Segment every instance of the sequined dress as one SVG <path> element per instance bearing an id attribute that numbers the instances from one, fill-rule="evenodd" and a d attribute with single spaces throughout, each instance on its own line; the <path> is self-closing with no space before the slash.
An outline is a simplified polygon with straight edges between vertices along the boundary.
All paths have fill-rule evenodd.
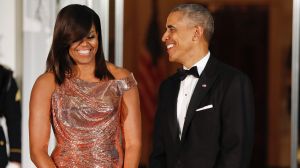
<path id="1" fill-rule="evenodd" d="M 120 114 L 121 106 L 121 101 L 123 93 L 128 90 L 137 85 L 137 84 L 132 73 L 127 77 L 122 79 L 94 82 L 89 82 L 76 78 L 65 79 L 64 83 L 58 87 L 57 87 L 52 96 L 52 107 L 51 111 L 53 128 L 56 139 L 56 146 L 51 155 L 51 157 L 58 168 L 119 168 L 123 166 L 123 159 L 124 155 L 122 141 L 122 131 Z"/>

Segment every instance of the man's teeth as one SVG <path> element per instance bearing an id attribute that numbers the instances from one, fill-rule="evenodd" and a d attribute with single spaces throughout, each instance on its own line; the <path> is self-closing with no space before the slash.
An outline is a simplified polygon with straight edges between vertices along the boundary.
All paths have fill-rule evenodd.
<path id="1" fill-rule="evenodd" d="M 167 49 L 169 49 L 175 46 L 173 45 L 175 44 L 168 44 L 167 47 Z"/>
<path id="2" fill-rule="evenodd" d="M 78 53 L 81 54 L 89 54 L 90 50 L 79 50 Z"/>

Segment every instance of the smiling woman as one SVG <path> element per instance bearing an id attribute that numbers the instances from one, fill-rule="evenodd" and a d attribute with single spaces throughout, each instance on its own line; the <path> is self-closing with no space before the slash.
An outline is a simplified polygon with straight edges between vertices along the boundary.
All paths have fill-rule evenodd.
<path id="1" fill-rule="evenodd" d="M 69 49 L 69 53 L 71 57 L 78 66 L 80 66 L 80 64 L 91 64 L 92 67 L 94 67 L 95 63 L 95 54 L 97 53 L 98 47 L 98 33 L 97 33 L 94 25 L 92 25 L 92 27 L 87 37 L 86 37 L 81 40 L 72 43 Z"/>
<path id="2" fill-rule="evenodd" d="M 31 159 L 37 167 L 72 167 L 83 168 L 106 167 L 118 168 L 125 167 L 138 167 L 141 149 L 141 121 L 137 83 L 132 73 L 105 61 L 103 52 L 100 20 L 98 15 L 94 11 L 87 7 L 82 5 L 70 5 L 63 8 L 59 13 L 56 20 L 52 45 L 47 60 L 47 65 L 46 72 L 37 79 L 32 89 L 30 102 L 29 130 Z M 48 143 L 50 134 L 51 124 L 56 138 L 56 146 L 50 157 L 48 154 Z"/>

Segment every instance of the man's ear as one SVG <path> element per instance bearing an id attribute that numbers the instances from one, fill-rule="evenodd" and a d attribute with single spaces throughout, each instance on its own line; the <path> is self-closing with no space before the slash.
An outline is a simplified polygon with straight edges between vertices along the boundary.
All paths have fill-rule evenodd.
<path id="1" fill-rule="evenodd" d="M 195 26 L 195 30 L 194 34 L 193 39 L 194 40 L 203 38 L 204 31 L 202 26 Z"/>

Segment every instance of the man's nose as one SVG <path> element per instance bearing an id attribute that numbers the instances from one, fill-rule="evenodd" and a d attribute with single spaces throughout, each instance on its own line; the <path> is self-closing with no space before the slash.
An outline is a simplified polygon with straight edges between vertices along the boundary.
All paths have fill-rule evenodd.
<path id="1" fill-rule="evenodd" d="M 169 39 L 168 34 L 166 31 L 163 35 L 161 40 L 164 42 Z"/>

